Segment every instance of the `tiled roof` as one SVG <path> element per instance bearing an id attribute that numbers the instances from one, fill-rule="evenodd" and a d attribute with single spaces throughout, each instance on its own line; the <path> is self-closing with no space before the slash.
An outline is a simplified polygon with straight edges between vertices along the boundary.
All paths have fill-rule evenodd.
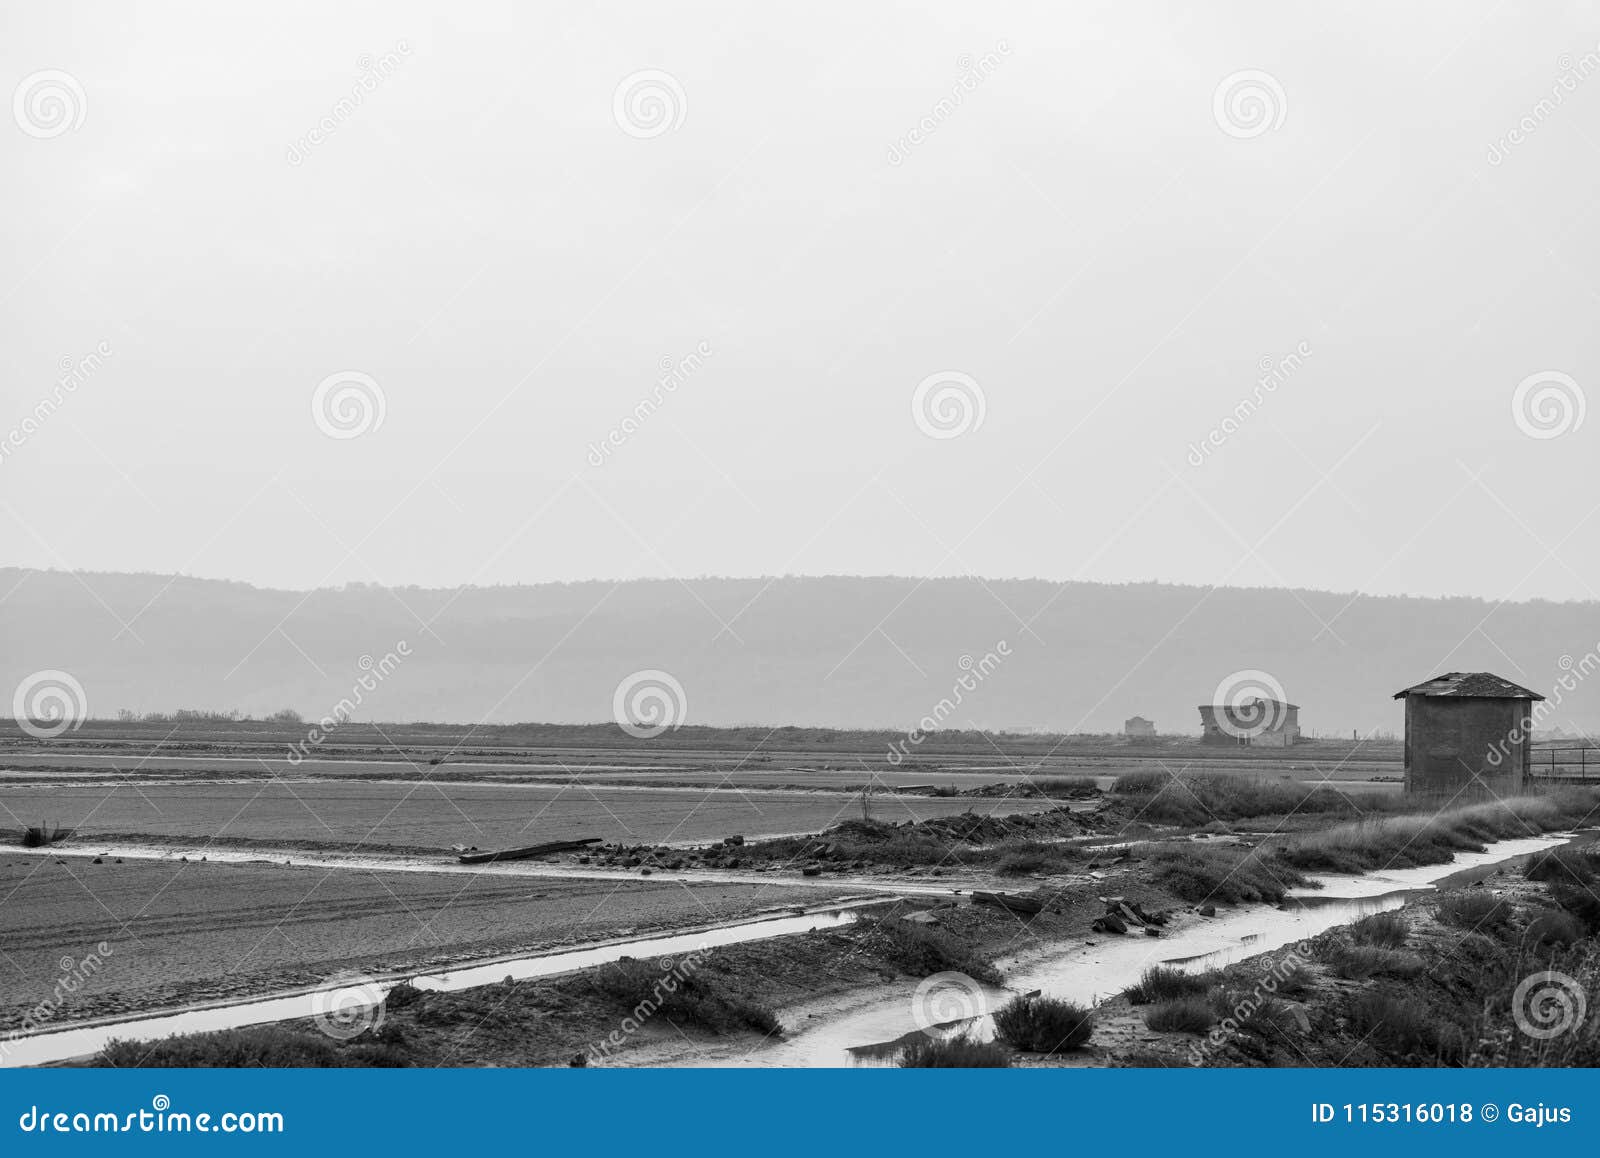
<path id="1" fill-rule="evenodd" d="M 1544 696 L 1488 672 L 1449 672 L 1396 693 L 1393 698 L 1397 699 L 1412 695 L 1440 697 L 1544 700 Z"/>

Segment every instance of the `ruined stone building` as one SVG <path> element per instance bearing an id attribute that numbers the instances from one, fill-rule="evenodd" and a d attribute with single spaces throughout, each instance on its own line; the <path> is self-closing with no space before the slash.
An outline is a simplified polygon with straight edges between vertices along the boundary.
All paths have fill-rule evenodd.
<path id="1" fill-rule="evenodd" d="M 1237 704 L 1208 704 L 1199 706 L 1202 724 L 1202 743 L 1262 747 L 1289 747 L 1299 741 L 1298 705 L 1266 698 L 1252 698 Z"/>

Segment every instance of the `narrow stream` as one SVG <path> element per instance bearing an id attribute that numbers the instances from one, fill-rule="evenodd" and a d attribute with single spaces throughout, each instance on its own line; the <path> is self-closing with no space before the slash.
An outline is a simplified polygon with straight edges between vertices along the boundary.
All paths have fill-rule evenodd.
<path id="1" fill-rule="evenodd" d="M 994 1038 L 992 1011 L 1017 994 L 1035 991 L 1090 1006 L 1126 989 L 1147 967 L 1160 964 L 1198 972 L 1268 953 L 1377 912 L 1396 909 L 1442 885 L 1455 887 L 1486 876 L 1501 864 L 1568 842 L 1571 834 L 1497 842 L 1482 853 L 1458 854 L 1451 863 L 1388 872 L 1372 876 L 1326 876 L 1315 878 L 1322 888 L 1294 890 L 1284 909 L 1252 907 L 1204 920 L 1158 938 L 1108 935 L 1013 970 L 1004 990 L 952 976 L 946 988 L 920 994 L 908 984 L 875 1002 L 773 1042 L 743 1064 L 775 1066 L 895 1065 L 902 1047 L 923 1030 L 917 1021 L 931 1010 L 956 1014 L 928 1031 L 948 1036 L 962 1031 L 981 1041 Z"/>

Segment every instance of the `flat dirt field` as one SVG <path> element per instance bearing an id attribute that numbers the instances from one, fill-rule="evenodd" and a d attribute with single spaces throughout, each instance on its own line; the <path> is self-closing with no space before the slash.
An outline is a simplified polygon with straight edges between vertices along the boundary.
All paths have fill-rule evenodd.
<path id="1" fill-rule="evenodd" d="M 11 853 L 0 855 L 0 1031 L 15 1028 L 67 970 L 106 943 L 103 963 L 48 1021 L 69 1021 L 316 985 L 340 970 L 379 974 L 746 917 L 777 907 L 819 904 L 845 892 L 774 884 L 676 884 L 618 877 L 617 881 L 562 880 L 319 869 L 276 865 L 126 860 L 93 864 L 88 858 Z"/>
<path id="2" fill-rule="evenodd" d="M 76 845 L 108 837 L 182 837 L 200 842 L 238 840 L 317 848 L 344 846 L 392 850 L 439 851 L 458 844 L 490 849 L 589 836 L 629 844 L 714 841 L 733 834 L 750 836 L 812 832 L 861 813 L 858 799 L 840 793 L 608 787 L 579 784 L 486 785 L 315 780 L 231 783 L 198 780 L 188 783 L 0 787 L 0 824 L 15 828 L 46 823 L 77 829 Z M 873 798 L 874 817 L 899 822 L 972 812 L 1006 815 L 1043 809 L 1041 801 L 896 796 Z"/>

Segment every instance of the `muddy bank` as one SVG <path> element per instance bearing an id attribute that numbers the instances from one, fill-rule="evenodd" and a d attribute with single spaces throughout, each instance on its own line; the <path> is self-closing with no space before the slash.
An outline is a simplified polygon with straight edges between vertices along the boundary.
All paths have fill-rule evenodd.
<path id="1" fill-rule="evenodd" d="M 56 856 L 46 852 L 0 855 L 0 896 L 6 897 L 0 948 L 12 976 L 0 992 L 0 1031 L 13 1031 L 52 994 L 69 965 L 96 955 L 105 962 L 52 1006 L 38 1028 L 316 986 L 341 970 L 388 977 L 507 955 L 537 952 L 730 920 L 851 895 L 849 889 L 790 886 L 783 882 L 685 884 L 634 879 L 620 891 L 614 882 L 462 873 L 381 873 L 280 864 L 164 861 Z"/>

